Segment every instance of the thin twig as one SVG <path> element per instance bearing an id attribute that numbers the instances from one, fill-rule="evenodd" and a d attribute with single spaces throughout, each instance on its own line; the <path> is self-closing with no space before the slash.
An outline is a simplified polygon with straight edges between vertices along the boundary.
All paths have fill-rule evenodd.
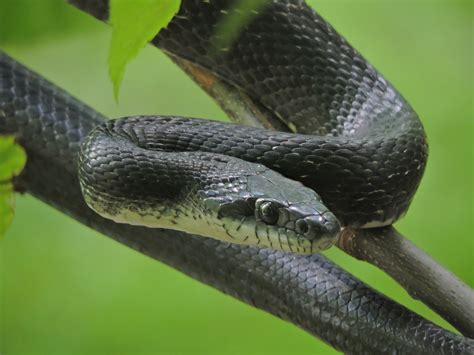
<path id="1" fill-rule="evenodd" d="M 359 230 L 355 231 L 345 230 L 340 239 L 338 245 L 345 252 L 356 258 L 370 263 L 383 270 L 398 282 L 414 298 L 422 301 L 445 319 L 466 336 L 474 338 L 474 293 L 472 289 L 430 257 L 391 226 L 386 228 Z"/>

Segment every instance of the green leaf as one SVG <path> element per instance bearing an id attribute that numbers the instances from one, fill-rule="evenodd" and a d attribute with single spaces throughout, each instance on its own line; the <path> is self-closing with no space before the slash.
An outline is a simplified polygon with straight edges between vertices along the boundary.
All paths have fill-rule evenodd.
<path id="1" fill-rule="evenodd" d="M 26 154 L 21 146 L 15 144 L 14 137 L 8 136 L 0 136 L 0 237 L 2 237 L 11 223 L 13 218 L 14 210 L 14 188 L 11 179 L 21 172 L 26 162 Z"/>
<path id="2" fill-rule="evenodd" d="M 22 147 L 14 143 L 14 137 L 10 136 L 0 136 L 0 182 L 6 181 L 19 174 L 23 168 L 26 162 L 26 155 Z"/>
<path id="3" fill-rule="evenodd" d="M 112 38 L 109 54 L 109 74 L 114 87 L 114 95 L 116 100 L 118 100 L 120 84 L 123 78 L 125 67 L 130 60 L 134 58 L 143 47 L 164 27 L 168 24 L 180 8 L 181 0 L 110 0 L 110 23 L 113 27 Z"/>

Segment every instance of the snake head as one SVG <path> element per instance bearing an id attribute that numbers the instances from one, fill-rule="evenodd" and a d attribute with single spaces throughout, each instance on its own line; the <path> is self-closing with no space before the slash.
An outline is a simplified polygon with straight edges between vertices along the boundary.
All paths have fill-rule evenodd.
<path id="1" fill-rule="evenodd" d="M 326 249 L 334 244 L 335 238 L 338 234 L 340 230 L 340 225 L 335 217 L 323 204 L 318 202 L 313 204 L 297 203 L 291 204 L 287 203 L 283 203 L 277 200 L 266 198 L 261 198 L 256 201 L 255 208 L 255 216 L 257 221 L 268 226 L 275 226 L 286 231 L 289 235 L 294 235 L 298 241 L 303 240 L 303 245 L 307 240 L 311 245 L 311 249 L 317 249 L 322 250 Z"/>
<path id="2" fill-rule="evenodd" d="M 340 232 L 340 226 L 338 220 L 326 207 L 315 192 L 296 182 L 291 182 L 291 189 L 286 189 L 283 183 L 278 190 L 269 191 L 265 194 L 253 194 L 237 197 L 218 206 L 218 218 L 229 237 L 229 241 L 247 244 L 254 244 L 279 250 L 297 253 L 314 253 L 328 248 L 334 244 Z M 265 190 L 260 186 L 259 192 Z"/>

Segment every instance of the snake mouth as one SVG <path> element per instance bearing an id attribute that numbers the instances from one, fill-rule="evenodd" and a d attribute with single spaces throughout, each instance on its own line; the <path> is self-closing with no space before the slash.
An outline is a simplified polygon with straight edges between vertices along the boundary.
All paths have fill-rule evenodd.
<path id="1" fill-rule="evenodd" d="M 311 243 L 312 247 L 312 253 L 316 253 L 330 248 L 338 241 L 341 231 L 341 227 L 338 221 L 334 219 L 335 220 L 330 220 L 324 223 L 323 227 L 320 232 L 320 234 L 316 241 Z"/>
<path id="2" fill-rule="evenodd" d="M 207 206 L 217 208 L 217 219 L 225 231 L 227 240 L 234 243 L 253 244 L 262 247 L 266 247 L 287 252 L 306 254 L 315 253 L 330 247 L 337 241 L 340 229 L 339 223 L 334 215 L 324 205 L 315 194 L 308 194 L 300 203 L 293 198 L 290 203 L 285 198 L 255 197 L 245 197 L 237 198 L 233 201 L 219 204 L 217 200 L 207 201 Z"/>
<path id="3" fill-rule="evenodd" d="M 339 222 L 332 212 L 328 210 L 324 204 L 320 201 L 305 202 L 300 203 L 294 203 L 290 205 L 284 206 L 279 209 L 279 215 L 277 223 L 279 227 L 279 234 L 284 233 L 287 237 L 289 251 L 299 253 L 316 253 L 329 248 L 337 242 L 341 228 Z M 302 251 L 297 250 L 302 249 Z"/>
<path id="4" fill-rule="evenodd" d="M 323 226 L 318 226 L 317 232 L 313 226 L 305 233 L 299 233 L 291 227 L 267 224 L 251 216 L 243 216 L 239 220 L 231 218 L 220 219 L 220 225 L 225 232 L 228 242 L 240 244 L 255 245 L 259 247 L 269 248 L 280 251 L 298 254 L 311 254 L 318 253 L 329 248 L 337 242 L 340 231 L 340 227 L 337 222 L 327 221 Z"/>

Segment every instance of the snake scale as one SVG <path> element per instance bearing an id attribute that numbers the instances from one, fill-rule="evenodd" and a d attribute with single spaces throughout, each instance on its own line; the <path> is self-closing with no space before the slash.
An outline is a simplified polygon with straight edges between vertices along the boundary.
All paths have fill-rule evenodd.
<path id="1" fill-rule="evenodd" d="M 28 149 L 30 160 L 23 182 L 26 188 L 47 201 L 67 207 L 72 215 L 86 215 L 86 222 L 113 235 L 120 240 L 126 240 L 126 234 L 134 235 L 135 240 L 127 243 L 139 249 L 145 249 L 147 240 L 160 246 L 161 250 L 152 255 L 196 277 L 244 300 L 294 322 L 327 341 L 339 349 L 359 353 L 401 352 L 406 353 L 472 353 L 472 341 L 447 332 L 420 318 L 368 289 L 358 281 L 333 265 L 319 255 L 299 256 L 270 250 L 236 246 L 204 238 L 184 236 L 177 232 L 161 231 L 154 232 L 138 227 L 116 226 L 84 211 L 85 207 L 68 205 L 67 196 L 76 203 L 79 191 L 77 183 L 73 177 L 76 168 L 75 160 L 82 142 L 88 133 L 104 119 L 97 113 L 31 72 L 5 55 L 0 55 L 0 132 L 17 134 L 19 141 Z M 49 177 L 56 186 L 40 184 L 42 189 L 35 185 L 35 180 L 44 176 Z M 43 171 L 34 163 L 42 160 L 51 161 L 51 171 Z M 68 172 L 59 179 L 53 173 L 63 168 Z M 286 284 L 291 287 L 282 292 L 281 286 Z M 196 3 L 184 1 L 184 6 Z M 314 314 L 308 318 L 308 312 Z"/>

